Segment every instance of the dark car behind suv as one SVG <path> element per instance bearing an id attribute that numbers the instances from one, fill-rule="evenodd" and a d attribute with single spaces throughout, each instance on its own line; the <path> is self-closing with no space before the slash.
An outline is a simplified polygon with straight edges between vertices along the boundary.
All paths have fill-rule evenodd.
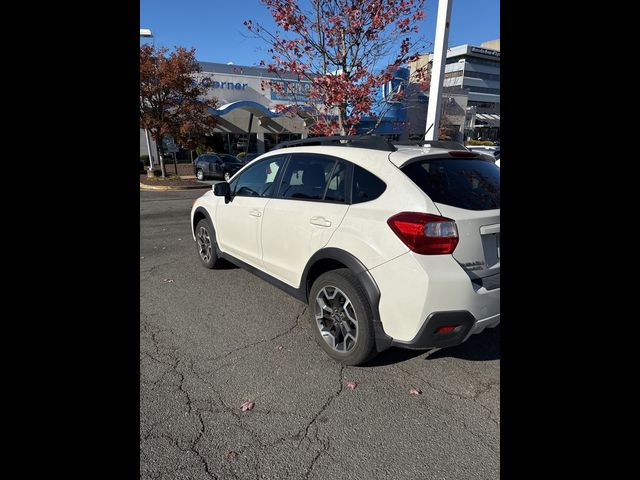
<path id="1" fill-rule="evenodd" d="M 209 153 L 200 155 L 194 161 L 194 171 L 198 180 L 205 180 L 209 178 L 221 178 L 227 181 L 240 169 L 244 166 L 244 163 L 232 155 L 222 154 L 216 154 Z"/>
<path id="2" fill-rule="evenodd" d="M 246 164 L 252 161 L 256 158 L 262 154 L 259 153 L 249 153 L 247 154 L 240 159 Z"/>

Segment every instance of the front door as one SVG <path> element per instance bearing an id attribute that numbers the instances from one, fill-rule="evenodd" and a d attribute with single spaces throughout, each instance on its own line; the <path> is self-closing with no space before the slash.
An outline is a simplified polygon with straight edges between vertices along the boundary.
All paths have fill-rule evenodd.
<path id="1" fill-rule="evenodd" d="M 277 173 L 280 167 L 284 164 L 285 156 L 274 156 L 261 161 L 247 169 L 236 179 L 231 183 L 231 200 L 228 204 L 221 201 L 216 210 L 216 234 L 220 248 L 225 252 L 255 267 L 262 268 L 260 237 L 264 209 L 272 194 Z"/>

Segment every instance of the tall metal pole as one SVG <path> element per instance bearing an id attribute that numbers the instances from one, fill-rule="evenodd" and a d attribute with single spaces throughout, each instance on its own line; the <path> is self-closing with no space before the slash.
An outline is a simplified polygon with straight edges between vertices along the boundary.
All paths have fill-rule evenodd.
<path id="1" fill-rule="evenodd" d="M 441 111 L 442 95 L 445 65 L 446 65 L 446 53 L 448 44 L 449 28 L 450 21 L 452 0 L 439 0 L 436 26 L 436 30 L 430 88 L 427 116 L 425 130 L 428 130 L 424 140 L 438 140 Z"/>
<path id="2" fill-rule="evenodd" d="M 150 148 L 149 134 L 147 129 L 145 129 L 146 142 L 147 146 L 150 164 L 151 169 L 153 169 L 153 157 Z M 149 29 L 140 29 L 140 37 L 153 38 L 154 38 L 152 31 Z"/>
<path id="3" fill-rule="evenodd" d="M 147 129 L 145 129 L 146 142 L 147 146 L 150 164 L 151 169 L 153 169 L 153 157 L 150 148 L 149 134 Z"/>

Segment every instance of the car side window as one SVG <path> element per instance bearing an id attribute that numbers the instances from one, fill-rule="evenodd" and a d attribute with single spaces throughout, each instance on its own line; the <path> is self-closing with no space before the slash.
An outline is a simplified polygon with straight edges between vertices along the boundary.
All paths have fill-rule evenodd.
<path id="1" fill-rule="evenodd" d="M 376 176 L 368 171 L 356 165 L 354 167 L 353 179 L 352 200 L 352 204 L 360 203 L 373 200 L 379 197 L 386 189 L 386 184 Z"/>
<path id="2" fill-rule="evenodd" d="M 278 156 L 276 157 L 271 157 L 260 162 L 243 172 L 237 180 L 234 180 L 235 185 L 232 185 L 231 191 L 235 196 L 264 197 L 271 196 L 274 189 L 274 182 L 278 172 L 284 162 L 285 156 Z"/>
<path id="3" fill-rule="evenodd" d="M 324 200 L 327 201 L 344 202 L 346 199 L 346 177 L 347 167 L 346 163 L 339 160 L 327 184 Z"/>
<path id="4" fill-rule="evenodd" d="M 319 155 L 305 154 L 292 154 L 290 160 L 284 173 L 277 197 L 284 198 L 314 200 L 322 200 L 327 186 L 327 180 L 333 169 L 336 163 L 336 159 Z"/>

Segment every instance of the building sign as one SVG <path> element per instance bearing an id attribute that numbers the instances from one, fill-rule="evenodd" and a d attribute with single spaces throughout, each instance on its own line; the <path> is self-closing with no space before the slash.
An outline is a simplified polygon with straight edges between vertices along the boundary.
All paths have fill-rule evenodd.
<path id="1" fill-rule="evenodd" d="M 311 82 L 304 82 L 280 80 L 272 80 L 271 84 L 281 84 L 283 87 L 277 87 L 278 91 L 271 86 L 271 100 L 283 100 L 287 101 L 304 100 L 308 100 L 308 94 L 311 88 Z"/>
<path id="2" fill-rule="evenodd" d="M 471 47 L 471 52 L 488 56 L 500 58 L 500 52 L 498 51 L 483 48 L 477 47 Z"/>
<path id="3" fill-rule="evenodd" d="M 194 80 L 207 91 L 207 96 L 217 98 L 220 104 L 242 101 L 251 101 L 259 103 L 270 109 L 274 103 L 291 103 L 295 102 L 306 103 L 308 99 L 308 94 L 311 88 L 311 82 L 274 78 L 263 76 L 244 75 L 208 72 L 203 72 Z M 269 84 L 277 84 L 275 89 Z"/>
<path id="4" fill-rule="evenodd" d="M 179 148 L 175 145 L 174 139 L 169 135 L 164 135 L 162 139 L 162 145 L 165 152 L 170 153 L 175 153 L 179 152 Z"/>
<path id="5" fill-rule="evenodd" d="M 216 89 L 221 89 L 219 88 L 227 89 L 244 90 L 248 85 L 247 83 L 231 82 L 226 82 L 212 81 L 210 85 L 211 88 Z"/>

